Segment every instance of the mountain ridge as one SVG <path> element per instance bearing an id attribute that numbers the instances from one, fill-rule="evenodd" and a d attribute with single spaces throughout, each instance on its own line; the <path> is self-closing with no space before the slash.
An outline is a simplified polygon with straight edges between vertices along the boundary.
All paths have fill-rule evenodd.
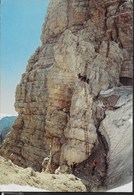
<path id="1" fill-rule="evenodd" d="M 4 117 L 0 119 L 0 135 L 1 139 L 0 144 L 2 143 L 6 136 L 10 131 L 15 120 L 16 120 L 17 116 L 5 116 L 7 117 L 3 116 Z"/>
<path id="2" fill-rule="evenodd" d="M 52 0 L 49 5 L 47 16 L 42 28 L 41 39 L 42 43 L 28 61 L 25 73 L 22 74 L 21 80 L 16 89 L 15 108 L 19 115 L 13 124 L 11 132 L 0 149 L 0 155 L 11 160 L 16 164 L 24 168 L 31 167 L 36 171 L 42 172 L 43 171 L 53 174 L 64 173 L 72 173 L 79 177 L 86 186 L 88 191 L 96 191 L 110 189 L 124 184 L 132 180 L 132 126 L 130 122 L 132 114 L 132 58 L 133 54 L 132 39 L 132 2 L 125 0 L 115 0 L 111 1 L 105 0 Z M 93 167 L 95 161 L 97 165 Z"/>

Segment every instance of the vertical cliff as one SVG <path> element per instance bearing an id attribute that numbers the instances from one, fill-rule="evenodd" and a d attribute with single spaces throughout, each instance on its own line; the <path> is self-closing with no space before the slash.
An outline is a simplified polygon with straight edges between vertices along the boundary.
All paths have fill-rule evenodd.
<path id="1" fill-rule="evenodd" d="M 35 52 L 28 62 L 26 71 L 22 76 L 20 84 L 16 87 L 16 95 L 15 108 L 19 115 L 14 124 L 11 132 L 0 149 L 0 154 L 5 157 L 10 159 L 15 163 L 21 166 L 26 167 L 30 166 L 39 172 L 43 168 L 52 173 L 56 171 L 65 172 L 72 172 L 84 179 L 86 173 L 91 167 L 85 166 L 86 172 L 81 175 L 79 169 L 80 163 L 92 162 L 96 158 L 102 162 L 98 169 L 98 174 L 93 177 L 89 174 L 93 179 L 93 183 L 99 180 L 98 185 L 94 184 L 94 188 L 101 186 L 107 175 L 107 154 L 110 149 L 110 143 L 99 129 L 101 121 L 106 117 L 105 105 L 102 100 L 103 107 L 97 104 L 101 92 L 116 87 L 132 85 L 132 2 L 128 0 L 69 0 L 52 0 L 49 5 L 46 20 L 43 25 L 41 37 L 42 44 Z M 112 103 L 107 100 L 105 100 L 109 106 L 115 106 L 119 97 L 113 94 L 112 99 Z M 44 159 L 49 156 L 50 159 L 48 163 Z"/>

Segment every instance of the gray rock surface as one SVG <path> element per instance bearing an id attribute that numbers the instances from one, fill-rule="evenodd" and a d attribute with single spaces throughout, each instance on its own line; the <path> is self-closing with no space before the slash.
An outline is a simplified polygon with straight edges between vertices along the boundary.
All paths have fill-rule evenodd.
<path id="1" fill-rule="evenodd" d="M 109 148 L 107 159 L 108 167 L 106 184 L 107 182 L 108 189 L 111 189 L 132 181 L 132 168 L 133 170 L 132 161 L 133 154 L 132 151 L 133 136 L 132 131 L 132 88 L 121 87 L 119 88 L 114 88 L 112 92 L 111 90 L 111 95 L 117 95 L 119 98 L 117 102 L 116 106 L 119 106 L 119 108 L 115 110 L 111 111 L 112 110 L 106 110 L 106 117 L 101 123 L 99 130 L 105 137 L 107 141 Z M 109 92 L 105 93 L 105 97 L 109 96 Z"/>

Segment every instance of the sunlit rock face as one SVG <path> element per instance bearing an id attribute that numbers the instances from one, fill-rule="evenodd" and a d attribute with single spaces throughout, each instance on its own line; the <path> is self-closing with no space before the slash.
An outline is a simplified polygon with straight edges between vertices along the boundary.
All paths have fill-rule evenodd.
<path id="1" fill-rule="evenodd" d="M 20 84 L 17 85 L 15 107 L 19 115 L 14 124 L 11 132 L 1 147 L 0 154 L 17 164 L 24 167 L 31 167 L 38 171 L 45 170 L 50 173 L 59 172 L 76 172 L 80 163 L 90 161 L 91 164 L 95 157 L 103 162 L 97 169 L 96 178 L 103 181 L 107 186 L 116 185 L 116 179 L 110 184 L 110 178 L 115 174 L 111 171 L 117 162 L 120 164 L 125 158 L 122 152 L 122 161 L 118 162 L 119 157 L 111 159 L 110 156 L 114 154 L 114 138 L 117 132 L 115 126 L 109 127 L 110 121 L 113 116 L 120 120 L 123 120 L 118 112 L 123 109 L 106 111 L 105 107 L 105 103 L 100 99 L 101 93 L 113 88 L 123 85 L 128 86 L 132 85 L 132 2 L 127 0 L 115 0 L 111 1 L 105 0 L 52 0 L 49 5 L 45 23 L 43 24 L 41 38 L 42 44 L 29 59 L 26 71 L 22 76 Z M 112 97 L 108 93 L 106 101 L 108 106 L 116 107 L 117 100 L 123 95 L 116 96 L 113 92 L 113 97 L 112 102 L 108 100 Z M 103 184 L 99 181 L 97 185 L 90 186 L 90 191 L 96 191 Z M 123 126 L 125 133 L 131 135 L 132 128 L 127 129 Z M 131 162 L 127 165 L 121 167 L 122 172 L 126 168 L 130 170 Z M 125 179 L 119 181 L 125 183 L 129 178 L 131 181 L 131 173 Z M 131 156 L 132 145 L 130 144 L 129 148 L 126 153 Z M 88 166 L 82 176 L 78 170 L 78 176 L 83 177 L 89 168 Z M 118 139 L 122 139 L 122 131 L 118 136 Z M 103 123 L 106 131 L 101 129 Z M 88 176 L 85 180 L 91 183 Z M 131 144 L 131 136 L 128 136 L 129 140 Z M 102 149 L 99 154 L 99 147 Z M 123 103 L 127 106 L 127 101 Z M 132 110 L 127 111 L 131 114 Z M 89 176 L 92 178 L 90 171 Z M 111 162 L 108 161 L 109 157 Z"/>

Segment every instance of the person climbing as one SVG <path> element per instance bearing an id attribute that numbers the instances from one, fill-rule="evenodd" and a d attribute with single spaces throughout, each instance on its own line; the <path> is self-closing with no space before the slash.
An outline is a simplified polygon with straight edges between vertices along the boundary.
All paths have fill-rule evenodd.
<path id="1" fill-rule="evenodd" d="M 79 72 L 78 77 L 81 81 L 88 83 L 86 84 L 89 84 L 89 78 L 88 80 L 86 75 L 82 76 Z"/>
<path id="2" fill-rule="evenodd" d="M 95 172 L 97 165 L 97 161 L 95 159 L 92 163 L 92 166 L 91 175 L 94 175 L 95 173 Z"/>
<path id="3" fill-rule="evenodd" d="M 78 77 L 80 79 L 83 77 L 79 72 Z"/>
<path id="4" fill-rule="evenodd" d="M 87 79 L 87 84 L 89 84 L 89 79 Z"/>

